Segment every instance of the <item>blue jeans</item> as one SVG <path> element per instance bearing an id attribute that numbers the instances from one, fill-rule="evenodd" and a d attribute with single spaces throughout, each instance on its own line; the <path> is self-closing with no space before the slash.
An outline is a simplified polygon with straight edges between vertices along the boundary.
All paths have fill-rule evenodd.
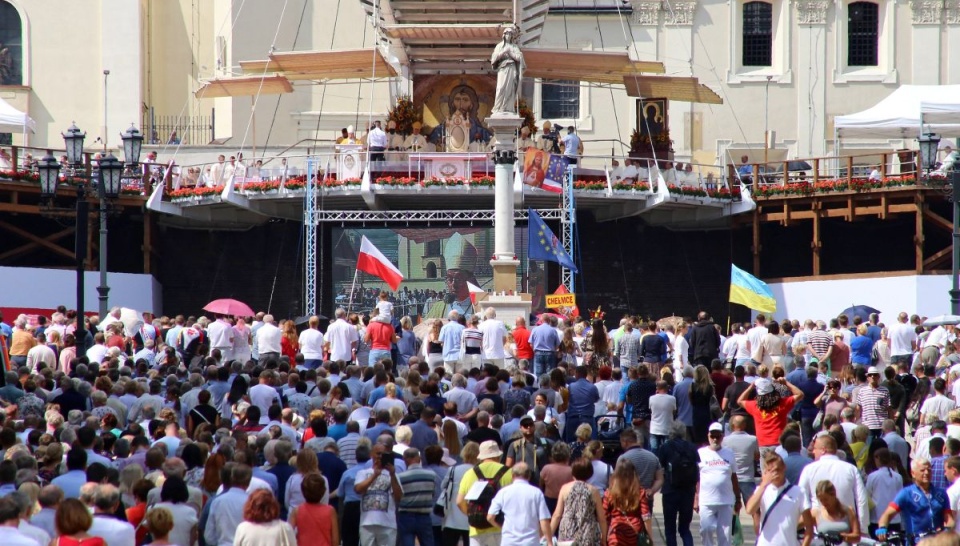
<path id="1" fill-rule="evenodd" d="M 415 546 L 415 539 L 419 542 L 420 546 L 434 546 L 434 538 L 432 525 L 430 515 L 399 511 L 397 515 L 398 532 L 397 539 L 398 546 Z"/>
<path id="2" fill-rule="evenodd" d="M 664 528 L 667 546 L 677 546 L 677 534 L 679 530 L 683 546 L 693 546 L 693 537 L 690 529 L 693 513 L 694 488 L 687 491 L 670 491 L 662 495 L 663 502 Z"/>
<path id="3" fill-rule="evenodd" d="M 319 368 L 322 364 L 322 359 L 304 359 L 304 367 L 308 370 L 315 369 Z"/>
<path id="4" fill-rule="evenodd" d="M 368 360 L 368 365 L 371 366 L 375 365 L 378 362 L 386 358 L 391 358 L 391 350 L 374 350 L 370 349 Z"/>
<path id="5" fill-rule="evenodd" d="M 659 455 L 659 448 L 668 440 L 668 436 L 662 435 L 650 434 L 650 441 L 651 451 L 655 454 Z"/>
<path id="6" fill-rule="evenodd" d="M 542 375 L 548 373 L 557 366 L 557 361 L 556 354 L 552 352 L 540 351 L 536 351 L 534 357 L 534 372 L 538 379 Z"/>
<path id="7" fill-rule="evenodd" d="M 587 423 L 591 428 L 592 434 L 591 438 L 596 438 L 597 426 L 596 419 L 591 415 L 575 415 L 577 416 L 568 415 L 566 421 L 564 428 L 563 438 L 565 442 L 570 443 L 576 441 L 576 429 L 582 424 Z"/>

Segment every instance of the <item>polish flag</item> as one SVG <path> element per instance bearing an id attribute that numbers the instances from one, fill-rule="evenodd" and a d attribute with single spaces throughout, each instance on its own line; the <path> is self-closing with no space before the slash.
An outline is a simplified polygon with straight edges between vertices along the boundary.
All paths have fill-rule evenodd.
<path id="1" fill-rule="evenodd" d="M 478 286 L 473 284 L 468 281 L 467 284 L 468 290 L 470 295 L 471 303 L 476 304 L 476 295 L 479 294 L 485 293 L 486 291 Z"/>
<path id="2" fill-rule="evenodd" d="M 363 235 L 360 252 L 358 256 L 357 269 L 364 272 L 377 277 L 383 280 L 395 291 L 399 286 L 404 277 L 398 268 L 391 263 L 391 262 Z"/>

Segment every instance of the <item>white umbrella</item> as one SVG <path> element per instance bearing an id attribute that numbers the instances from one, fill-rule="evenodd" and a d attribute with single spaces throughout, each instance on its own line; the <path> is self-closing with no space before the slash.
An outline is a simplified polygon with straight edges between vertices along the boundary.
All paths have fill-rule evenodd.
<path id="1" fill-rule="evenodd" d="M 923 326 L 928 327 L 947 325 L 955 325 L 960 324 L 960 315 L 945 314 L 932 317 L 929 318 L 923 322 Z"/>
<path id="2" fill-rule="evenodd" d="M 144 324 L 140 313 L 134 309 L 126 308 L 122 308 L 121 311 L 120 322 L 123 323 L 124 328 L 124 332 L 127 337 L 133 337 L 141 329 Z"/>

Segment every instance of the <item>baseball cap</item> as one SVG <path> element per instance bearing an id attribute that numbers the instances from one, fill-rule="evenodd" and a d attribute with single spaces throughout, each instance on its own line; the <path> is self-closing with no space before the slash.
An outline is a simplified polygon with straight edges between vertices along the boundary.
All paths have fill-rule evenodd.
<path id="1" fill-rule="evenodd" d="M 718 422 L 714 422 L 709 426 L 708 430 L 709 432 L 713 432 L 717 431 L 722 433 L 724 429 L 722 424 Z"/>
<path id="2" fill-rule="evenodd" d="M 764 378 L 760 378 L 754 382 L 756 389 L 758 395 L 764 395 L 769 394 L 773 392 L 773 386 L 772 382 L 768 379 Z"/>
<path id="3" fill-rule="evenodd" d="M 879 375 L 880 373 L 878 368 L 874 366 L 870 366 L 867 371 L 867 375 L 871 375 L 875 374 Z"/>
<path id="4" fill-rule="evenodd" d="M 525 416 L 521 418 L 520 423 L 521 426 L 526 426 L 534 424 L 534 419 L 529 416 Z"/>

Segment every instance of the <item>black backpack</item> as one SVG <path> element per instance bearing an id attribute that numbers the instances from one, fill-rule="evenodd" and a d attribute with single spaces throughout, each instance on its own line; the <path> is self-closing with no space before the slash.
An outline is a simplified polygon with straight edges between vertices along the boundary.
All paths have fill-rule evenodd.
<path id="1" fill-rule="evenodd" d="M 673 488 L 684 490 L 693 488 L 699 479 L 699 466 L 695 458 L 691 456 L 691 450 L 682 445 L 675 445 L 673 452 L 673 456 L 668 464 L 668 468 L 670 476 L 670 483 Z"/>
<path id="2" fill-rule="evenodd" d="M 467 515 L 469 525 L 477 529 L 488 529 L 492 527 L 487 517 L 493 498 L 500 489 L 500 481 L 504 474 L 509 470 L 507 466 L 502 466 L 497 472 L 492 479 L 487 479 L 483 474 L 478 464 L 473 468 L 478 480 L 488 481 L 477 499 L 468 501 L 468 510 Z M 498 515 L 498 521 L 502 521 L 503 514 Z"/>

